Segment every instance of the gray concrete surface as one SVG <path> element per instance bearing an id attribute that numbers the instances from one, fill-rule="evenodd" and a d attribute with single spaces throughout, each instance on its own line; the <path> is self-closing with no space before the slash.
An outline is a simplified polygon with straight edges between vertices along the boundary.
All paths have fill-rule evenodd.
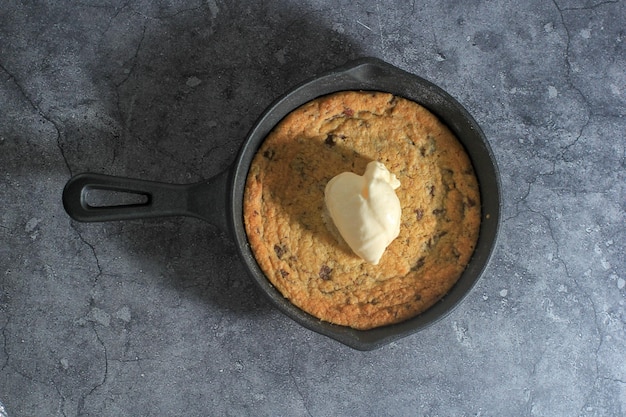
<path id="1" fill-rule="evenodd" d="M 99 0 L 30 2 L 9 0 L 0 9 L 0 398 L 9 416 L 618 416 L 626 415 L 625 249 L 626 93 L 625 1 L 513 1 L 301 1 Z M 502 175 L 504 217 L 499 245 L 484 276 L 468 297 L 451 315 L 424 331 L 371 352 L 358 352 L 301 327 L 270 306 L 246 275 L 230 240 L 209 224 L 186 218 L 87 224 L 70 221 L 61 204 L 61 190 L 72 174 L 87 171 L 172 182 L 190 182 L 208 178 L 229 166 L 253 121 L 273 99 L 306 78 L 359 56 L 375 56 L 437 83 L 464 104 L 481 124 L 497 156 Z"/>

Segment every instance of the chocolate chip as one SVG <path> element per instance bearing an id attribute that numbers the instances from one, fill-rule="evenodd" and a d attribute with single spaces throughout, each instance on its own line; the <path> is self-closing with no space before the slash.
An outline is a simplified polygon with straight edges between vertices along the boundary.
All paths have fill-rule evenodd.
<path id="1" fill-rule="evenodd" d="M 328 134 L 324 142 L 327 146 L 332 147 L 335 145 L 335 138 L 333 134 Z"/>
<path id="2" fill-rule="evenodd" d="M 348 117 L 352 117 L 354 114 L 354 110 L 346 107 L 343 111 L 343 114 Z"/>
<path id="3" fill-rule="evenodd" d="M 274 245 L 274 250 L 278 258 L 281 259 L 282 255 L 286 252 L 286 248 L 284 246 Z"/>
<path id="4" fill-rule="evenodd" d="M 429 238 L 429 239 L 426 243 L 426 245 L 429 249 L 436 245 L 440 239 L 448 234 L 448 232 L 446 231 L 442 231 L 437 234 Z"/>
<path id="5" fill-rule="evenodd" d="M 434 137 L 432 135 L 428 135 L 427 138 L 427 142 L 426 144 L 421 146 L 420 149 L 420 153 L 422 157 L 430 156 L 430 155 L 434 154 L 436 150 L 436 145 L 435 147 L 436 142 Z"/>
<path id="6" fill-rule="evenodd" d="M 263 156 L 269 160 L 272 160 L 275 154 L 275 151 L 272 149 L 267 149 L 263 154 Z"/>
<path id="7" fill-rule="evenodd" d="M 417 209 L 415 210 L 416 218 L 418 221 L 422 219 L 424 214 L 424 211 L 421 209 Z"/>
<path id="8" fill-rule="evenodd" d="M 475 207 L 477 205 L 476 201 L 471 198 L 468 197 L 467 201 L 467 205 L 471 208 L 471 207 Z"/>
<path id="9" fill-rule="evenodd" d="M 331 278 L 330 273 L 331 275 L 332 269 L 326 265 L 322 265 L 322 266 L 319 272 L 319 277 L 324 280 L 330 280 Z"/>
<path id="10" fill-rule="evenodd" d="M 435 193 L 435 186 L 433 185 L 431 186 L 430 187 L 429 195 L 432 197 L 434 197 Z"/>
<path id="11" fill-rule="evenodd" d="M 411 270 L 414 271 L 415 271 L 423 267 L 425 263 L 425 257 L 420 257 L 412 267 Z"/>
<path id="12" fill-rule="evenodd" d="M 284 269 L 280 269 L 279 271 L 282 276 L 282 277 L 286 278 L 285 277 L 289 276 L 289 272 L 285 271 Z"/>

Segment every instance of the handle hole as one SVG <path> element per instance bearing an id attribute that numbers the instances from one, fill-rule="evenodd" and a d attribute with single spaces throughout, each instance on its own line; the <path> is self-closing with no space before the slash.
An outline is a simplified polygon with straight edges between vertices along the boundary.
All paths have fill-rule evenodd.
<path id="1" fill-rule="evenodd" d="M 149 195 L 141 193 L 127 192 L 101 189 L 97 188 L 86 188 L 84 195 L 84 200 L 87 205 L 92 208 L 108 207 L 131 206 L 144 205 L 148 204 L 150 200 Z"/>

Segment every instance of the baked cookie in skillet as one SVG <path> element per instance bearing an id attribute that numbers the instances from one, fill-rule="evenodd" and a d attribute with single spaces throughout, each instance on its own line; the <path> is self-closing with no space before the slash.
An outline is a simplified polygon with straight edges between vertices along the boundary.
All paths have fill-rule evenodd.
<path id="1" fill-rule="evenodd" d="M 450 130 L 425 108 L 414 102 L 387 93 L 364 91 L 345 91 L 321 97 L 307 103 L 287 115 L 270 133 L 255 155 L 248 174 L 244 197 L 244 221 L 250 246 L 259 265 L 271 283 L 296 306 L 323 321 L 364 330 L 399 322 L 415 316 L 429 308 L 448 292 L 460 277 L 474 251 L 479 231 L 481 211 L 479 189 L 472 165 L 463 147 Z M 401 185 L 396 191 L 402 207 L 400 234 L 388 247 L 378 265 L 369 264 L 354 254 L 337 233 L 325 210 L 324 189 L 329 180 L 341 172 L 353 172 L 362 176 L 368 162 L 380 161 L 397 177 Z"/>

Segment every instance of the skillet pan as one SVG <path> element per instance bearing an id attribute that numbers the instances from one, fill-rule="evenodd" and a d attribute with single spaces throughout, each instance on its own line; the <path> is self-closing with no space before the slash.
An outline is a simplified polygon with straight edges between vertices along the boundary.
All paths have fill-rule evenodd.
<path id="1" fill-rule="evenodd" d="M 69 180 L 63 191 L 63 202 L 66 212 L 74 219 L 81 222 L 97 222 L 171 216 L 192 216 L 212 223 L 234 239 L 241 259 L 251 276 L 271 302 L 282 312 L 306 328 L 329 337 L 358 350 L 372 350 L 421 330 L 446 316 L 468 293 L 482 274 L 495 247 L 500 221 L 501 198 L 499 176 L 493 153 L 481 129 L 469 113 L 453 98 L 440 88 L 416 75 L 406 72 L 376 58 L 362 58 L 320 75 L 297 86 L 270 105 L 253 126 L 230 168 L 208 180 L 191 184 L 172 184 L 90 173 L 78 174 Z M 243 220 L 243 200 L 246 177 L 253 157 L 266 136 L 279 121 L 297 107 L 320 96 L 343 90 L 373 90 L 391 93 L 419 103 L 436 115 L 451 129 L 466 149 L 475 169 L 481 193 L 482 218 L 477 245 L 471 260 L 455 286 L 438 302 L 422 314 L 400 323 L 368 330 L 358 330 L 323 322 L 294 306 L 271 285 L 257 264 L 248 244 Z M 136 204 L 94 207 L 88 204 L 86 195 L 89 190 L 103 190 L 142 195 L 145 201 Z"/>

